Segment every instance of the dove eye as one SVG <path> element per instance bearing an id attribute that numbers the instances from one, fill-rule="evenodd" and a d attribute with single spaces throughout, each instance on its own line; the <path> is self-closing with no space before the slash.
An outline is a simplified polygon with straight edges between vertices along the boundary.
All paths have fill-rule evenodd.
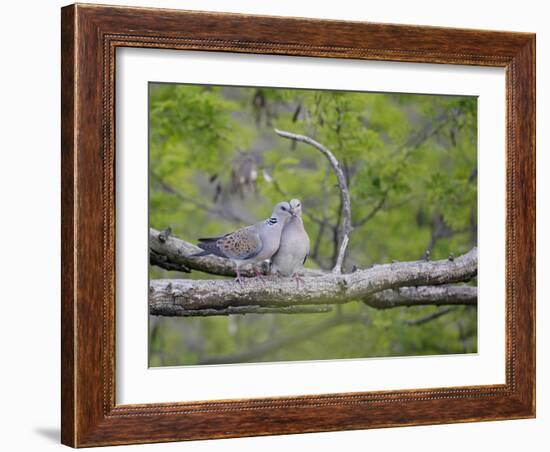
<path id="1" fill-rule="evenodd" d="M 282 206 L 281 209 L 284 211 L 288 210 L 285 208 L 287 207 Z"/>

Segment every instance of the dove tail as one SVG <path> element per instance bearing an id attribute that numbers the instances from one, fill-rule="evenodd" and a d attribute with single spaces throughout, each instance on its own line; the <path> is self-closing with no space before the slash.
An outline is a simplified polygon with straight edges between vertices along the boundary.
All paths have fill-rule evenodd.
<path id="1" fill-rule="evenodd" d="M 208 252 L 210 251 L 203 250 L 203 251 L 196 253 L 192 254 L 191 257 L 199 257 L 206 256 L 212 253 Z"/>
<path id="2" fill-rule="evenodd" d="M 204 251 L 196 253 L 191 256 L 195 257 L 199 257 L 213 254 L 224 257 L 220 252 L 216 242 L 220 238 L 218 237 L 214 238 L 199 238 L 199 243 L 196 245 Z"/>

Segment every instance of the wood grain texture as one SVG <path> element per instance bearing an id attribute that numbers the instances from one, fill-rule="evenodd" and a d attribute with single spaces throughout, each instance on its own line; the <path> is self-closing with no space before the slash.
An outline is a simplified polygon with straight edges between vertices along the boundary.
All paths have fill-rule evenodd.
<path id="1" fill-rule="evenodd" d="M 75 72 L 74 8 L 62 9 L 62 20 L 61 39 L 63 43 L 61 53 L 62 90 L 61 107 L 62 113 L 61 154 L 61 209 L 62 245 L 61 298 L 62 305 L 61 314 L 61 345 L 61 388 L 62 392 L 61 409 L 63 416 L 61 432 L 61 439 L 64 444 L 75 444 L 75 412 L 76 388 L 74 384 L 75 370 L 75 359 L 74 348 L 76 328 L 74 320 L 76 312 L 74 305 L 76 299 L 74 295 L 75 259 L 74 261 L 75 241 L 74 177 L 75 125 Z"/>
<path id="2" fill-rule="evenodd" d="M 533 34 L 363 23 L 86 5 L 72 5 L 62 9 L 62 390 L 62 443 L 76 447 L 352 429 L 533 417 L 535 413 L 535 72 L 535 38 Z M 115 401 L 115 258 L 114 87 L 115 49 L 123 46 L 236 52 L 505 67 L 506 71 L 507 120 L 506 317 L 506 384 L 502 385 L 203 402 L 116 406 Z"/>

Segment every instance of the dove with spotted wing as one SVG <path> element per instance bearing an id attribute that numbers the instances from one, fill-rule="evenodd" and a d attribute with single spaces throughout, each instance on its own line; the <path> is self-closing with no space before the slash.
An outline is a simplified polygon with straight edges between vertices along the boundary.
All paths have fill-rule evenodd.
<path id="1" fill-rule="evenodd" d="M 300 278 L 298 272 L 303 266 L 310 251 L 310 242 L 309 237 L 304 227 L 302 219 L 302 205 L 299 199 L 292 199 L 289 203 L 291 207 L 293 216 L 284 227 L 282 233 L 278 251 L 274 254 L 271 260 L 271 272 L 283 276 L 293 276 L 298 282 Z"/>
<path id="2" fill-rule="evenodd" d="M 293 214 L 290 204 L 286 202 L 280 202 L 274 208 L 271 217 L 266 220 L 219 237 L 205 238 L 200 238 L 197 246 L 203 250 L 193 256 L 214 255 L 229 259 L 235 264 L 237 277 L 236 282 L 241 282 L 239 267 L 244 264 L 254 264 L 271 258 L 279 247 L 282 230 Z M 255 268 L 256 275 L 261 277 L 260 272 Z"/>

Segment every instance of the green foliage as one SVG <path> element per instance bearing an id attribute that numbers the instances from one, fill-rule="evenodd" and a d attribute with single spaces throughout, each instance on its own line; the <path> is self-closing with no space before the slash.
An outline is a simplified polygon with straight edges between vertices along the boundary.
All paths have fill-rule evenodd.
<path id="1" fill-rule="evenodd" d="M 306 266 L 332 268 L 336 254 L 340 208 L 340 195 L 334 174 L 325 158 L 311 146 L 279 138 L 272 129 L 277 128 L 308 135 L 331 149 L 343 167 L 350 187 L 354 227 L 344 268 L 365 267 L 378 263 L 419 259 L 430 246 L 433 259 L 467 251 L 477 241 L 477 99 L 471 97 L 181 85 L 150 84 L 150 225 L 160 230 L 170 226 L 175 234 L 191 242 L 202 236 L 221 234 L 267 217 L 276 202 L 296 196 L 304 202 L 304 222 L 312 242 L 312 254 Z M 255 361 L 367 357 L 475 352 L 477 348 L 477 310 L 461 308 L 422 325 L 411 326 L 406 322 L 426 316 L 439 308 L 431 307 L 376 311 L 358 302 L 341 306 L 341 314 L 364 316 L 366 321 L 342 324 L 300 342 L 268 353 Z M 293 335 L 333 314 L 293 315 L 255 315 L 180 319 L 151 318 L 150 365 L 194 364 L 208 357 L 243 352 L 262 342 Z M 216 278 L 196 271 L 185 276 L 150 267 L 150 277 Z"/>

